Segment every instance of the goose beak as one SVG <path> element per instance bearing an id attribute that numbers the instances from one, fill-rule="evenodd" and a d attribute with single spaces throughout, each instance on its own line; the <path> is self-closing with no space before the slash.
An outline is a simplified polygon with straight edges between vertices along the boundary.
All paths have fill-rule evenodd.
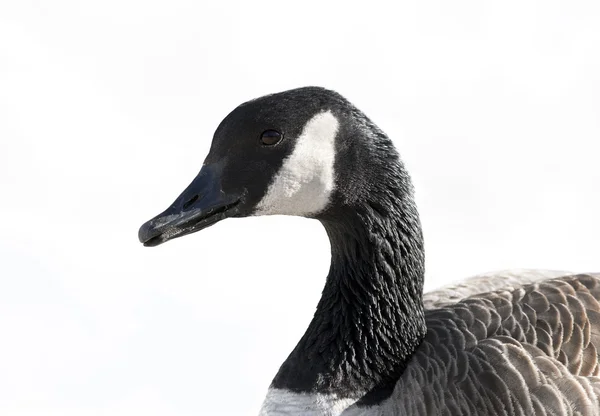
<path id="1" fill-rule="evenodd" d="M 141 226 L 138 235 L 140 241 L 145 246 L 149 247 L 156 246 L 172 239 L 199 231 L 237 213 L 237 208 L 241 195 L 226 194 L 221 188 L 221 177 L 222 165 L 217 163 L 203 166 L 199 174 L 167 210 L 147 222 Z"/>

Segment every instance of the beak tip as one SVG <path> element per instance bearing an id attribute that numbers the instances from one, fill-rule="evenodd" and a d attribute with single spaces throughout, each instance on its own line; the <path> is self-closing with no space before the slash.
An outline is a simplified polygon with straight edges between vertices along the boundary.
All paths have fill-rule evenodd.
<path id="1" fill-rule="evenodd" d="M 151 221 L 148 221 L 141 226 L 138 232 L 138 238 L 140 242 L 140 243 L 144 244 L 151 239 L 152 226 Z"/>
<path id="2" fill-rule="evenodd" d="M 220 165 L 205 165 L 197 176 L 169 208 L 162 213 L 143 224 L 138 230 L 138 239 L 146 247 L 152 247 L 163 243 L 172 239 L 198 231 L 226 218 L 225 211 L 229 210 L 236 205 L 241 198 L 237 195 L 224 193 L 220 185 Z"/>

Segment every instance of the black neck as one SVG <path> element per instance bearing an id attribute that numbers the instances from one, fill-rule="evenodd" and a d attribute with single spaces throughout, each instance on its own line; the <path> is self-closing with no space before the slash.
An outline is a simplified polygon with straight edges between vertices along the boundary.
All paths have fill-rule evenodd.
<path id="1" fill-rule="evenodd" d="M 314 317 L 305 334 L 279 371 L 273 382 L 272 387 L 299 392 L 332 394 L 340 398 L 362 398 L 359 403 L 370 404 L 377 403 L 390 395 L 395 382 L 402 373 L 411 355 L 422 340 L 426 331 L 422 300 L 424 258 L 421 228 L 412 197 L 412 189 L 406 177 L 401 177 L 387 189 L 370 191 L 361 201 L 353 201 L 352 206 L 341 204 L 319 216 L 330 238 L 332 259 L 330 269 L 323 292 Z"/>

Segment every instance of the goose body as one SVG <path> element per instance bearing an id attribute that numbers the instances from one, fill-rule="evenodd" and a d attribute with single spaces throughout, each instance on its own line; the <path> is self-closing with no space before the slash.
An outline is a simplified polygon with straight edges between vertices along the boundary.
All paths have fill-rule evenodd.
<path id="1" fill-rule="evenodd" d="M 312 322 L 273 380 L 260 411 L 260 416 L 491 415 L 600 415 L 600 366 L 597 359 L 600 346 L 600 274 L 543 273 L 534 271 L 506 272 L 481 276 L 423 295 L 424 263 L 423 239 L 410 179 L 390 139 L 359 110 L 334 91 L 311 86 L 262 97 L 240 105 L 220 123 L 200 173 L 168 209 L 140 227 L 139 238 L 148 247 L 201 230 L 225 218 L 258 215 L 295 215 L 320 220 L 331 242 L 331 266 Z"/>
<path id="2" fill-rule="evenodd" d="M 599 321 L 600 275 L 580 274 L 550 279 L 515 287 L 511 290 L 503 289 L 471 296 L 425 311 L 428 333 L 399 380 L 391 397 L 372 410 L 349 409 L 344 415 L 557 415 L 600 415 L 600 372 L 596 346 L 600 345 Z"/>

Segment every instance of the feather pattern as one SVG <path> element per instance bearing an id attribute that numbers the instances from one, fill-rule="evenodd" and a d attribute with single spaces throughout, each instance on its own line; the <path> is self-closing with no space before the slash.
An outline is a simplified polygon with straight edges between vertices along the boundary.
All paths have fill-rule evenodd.
<path id="1" fill-rule="evenodd" d="M 426 309 L 433 309 L 446 305 L 455 303 L 463 299 L 477 294 L 495 291 L 500 289 L 507 290 L 512 290 L 525 284 L 532 283 L 540 280 L 564 276 L 572 273 L 564 271 L 531 269 L 511 269 L 477 275 L 467 279 L 462 280 L 457 283 L 447 285 L 423 295 L 423 302 Z"/>
<path id="2" fill-rule="evenodd" d="M 597 351 L 600 344 L 600 274 L 578 274 L 544 280 L 491 292 L 471 295 L 454 303 L 446 302 L 444 306 L 426 310 L 425 315 L 428 331 L 424 340 L 414 354 L 390 398 L 375 406 L 366 407 L 352 406 L 341 414 L 345 416 L 424 415 L 600 415 L 600 368 Z M 443 304 L 443 293 L 450 293 L 452 299 L 457 291 L 443 289 L 438 293 L 425 294 L 425 299 L 435 299 L 436 304 Z M 495 286 L 495 279 L 489 275 L 472 280 L 484 286 L 487 276 L 489 285 Z M 539 280 L 535 273 L 529 273 L 530 280 Z"/>

